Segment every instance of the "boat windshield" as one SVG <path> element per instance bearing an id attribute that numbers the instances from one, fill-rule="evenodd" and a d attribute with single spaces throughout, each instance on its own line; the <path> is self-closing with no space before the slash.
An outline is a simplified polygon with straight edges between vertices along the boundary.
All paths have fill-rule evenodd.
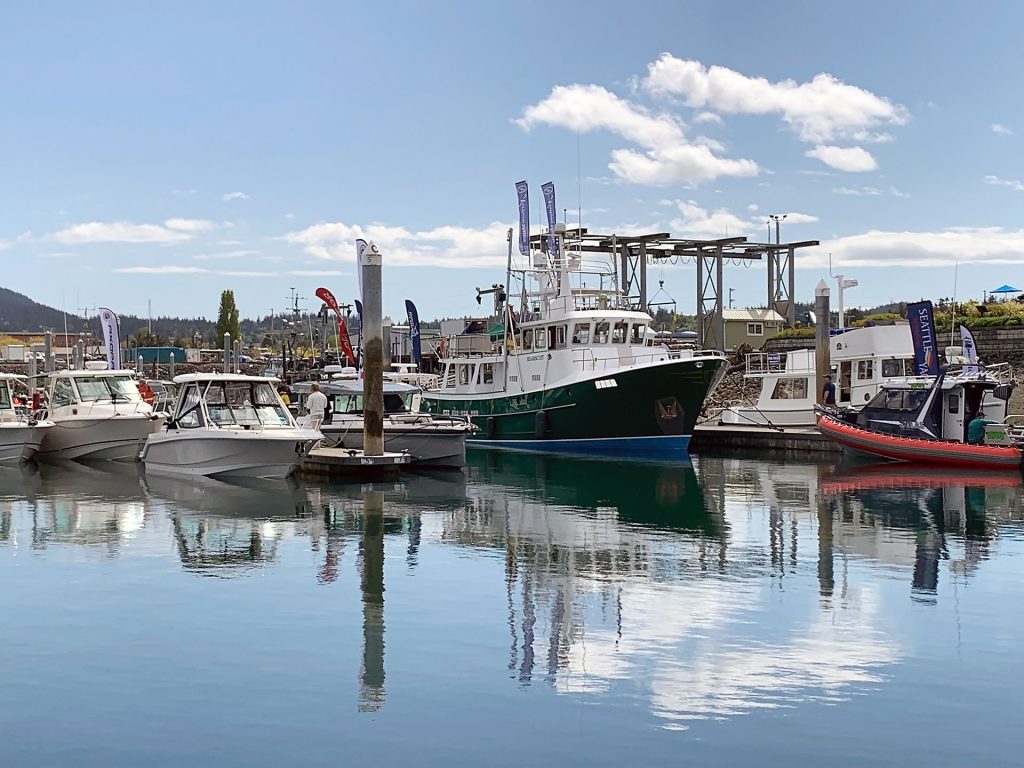
<path id="1" fill-rule="evenodd" d="M 135 382 L 129 375 L 117 376 L 77 377 L 75 381 L 82 402 L 89 402 L 108 400 L 136 402 L 143 400 Z"/>
<path id="2" fill-rule="evenodd" d="M 10 392 L 7 381 L 0 381 L 0 409 L 11 409 L 11 401 Z"/>
<path id="3" fill-rule="evenodd" d="M 363 396 L 359 394 L 342 394 L 334 396 L 333 411 L 339 414 L 349 413 L 354 414 L 361 414 L 363 410 Z M 402 413 L 411 411 L 412 395 L 401 395 L 387 392 L 384 396 L 384 414 Z"/>
<path id="4" fill-rule="evenodd" d="M 883 389 L 872 399 L 867 408 L 903 413 L 916 413 L 923 406 L 928 394 L 928 390 L 924 389 L 905 390 L 895 389 Z"/>
<path id="5" fill-rule="evenodd" d="M 219 426 L 288 426 L 291 422 L 276 392 L 268 382 L 231 381 L 227 382 L 214 381 L 207 386 L 204 397 L 211 422 Z"/>

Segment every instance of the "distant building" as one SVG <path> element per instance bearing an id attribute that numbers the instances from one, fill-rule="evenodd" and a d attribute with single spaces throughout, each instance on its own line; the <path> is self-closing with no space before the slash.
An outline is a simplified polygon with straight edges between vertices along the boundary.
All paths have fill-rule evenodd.
<path id="1" fill-rule="evenodd" d="M 765 342 L 779 334 L 785 327 L 786 319 L 776 311 L 767 309 L 723 309 L 723 315 L 725 330 L 725 343 L 720 345 L 713 343 L 714 339 L 705 339 L 705 347 L 732 350 L 744 343 L 755 349 L 759 349 Z M 716 328 L 718 323 L 713 323 L 712 328 Z"/>

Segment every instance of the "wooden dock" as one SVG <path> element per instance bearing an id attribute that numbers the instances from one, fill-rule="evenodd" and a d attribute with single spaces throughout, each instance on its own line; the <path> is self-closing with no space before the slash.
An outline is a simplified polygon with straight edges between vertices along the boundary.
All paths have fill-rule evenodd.
<path id="1" fill-rule="evenodd" d="M 407 453 L 386 452 L 378 456 L 367 456 L 361 451 L 331 447 L 320 447 L 310 451 L 304 459 L 300 472 L 304 475 L 318 477 L 332 477 L 349 478 L 356 480 L 368 477 L 395 476 L 399 474 L 401 468 L 407 466 L 411 461 L 411 456 Z"/>
<path id="2" fill-rule="evenodd" d="M 750 425 L 726 425 L 711 423 L 699 425 L 694 429 L 689 448 L 694 453 L 715 453 L 737 450 L 754 450 L 772 453 L 809 453 L 837 455 L 841 452 L 839 445 L 825 437 L 814 426 L 773 428 Z"/>

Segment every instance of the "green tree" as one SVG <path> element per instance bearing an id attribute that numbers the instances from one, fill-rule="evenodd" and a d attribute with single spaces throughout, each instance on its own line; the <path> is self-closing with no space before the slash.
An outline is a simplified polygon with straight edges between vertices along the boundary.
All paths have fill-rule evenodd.
<path id="1" fill-rule="evenodd" d="M 223 343 L 223 335 L 230 332 L 232 341 L 240 339 L 240 331 L 239 314 L 232 290 L 226 290 L 221 293 L 219 313 L 216 328 L 216 340 L 218 344 Z"/>

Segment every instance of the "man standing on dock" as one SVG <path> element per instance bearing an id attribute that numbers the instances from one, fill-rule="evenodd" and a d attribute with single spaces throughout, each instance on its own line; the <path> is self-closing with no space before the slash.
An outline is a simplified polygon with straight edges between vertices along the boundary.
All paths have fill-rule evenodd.
<path id="1" fill-rule="evenodd" d="M 327 397 L 321 392 L 318 384 L 314 382 L 310 386 L 310 393 L 306 400 L 306 406 L 310 421 L 309 426 L 314 429 L 319 429 L 323 422 L 326 408 L 328 404 Z"/>
<path id="2" fill-rule="evenodd" d="M 835 406 L 836 402 L 835 397 L 835 386 L 830 375 L 825 375 L 825 382 L 822 391 L 822 399 L 824 404 L 830 406 Z"/>

